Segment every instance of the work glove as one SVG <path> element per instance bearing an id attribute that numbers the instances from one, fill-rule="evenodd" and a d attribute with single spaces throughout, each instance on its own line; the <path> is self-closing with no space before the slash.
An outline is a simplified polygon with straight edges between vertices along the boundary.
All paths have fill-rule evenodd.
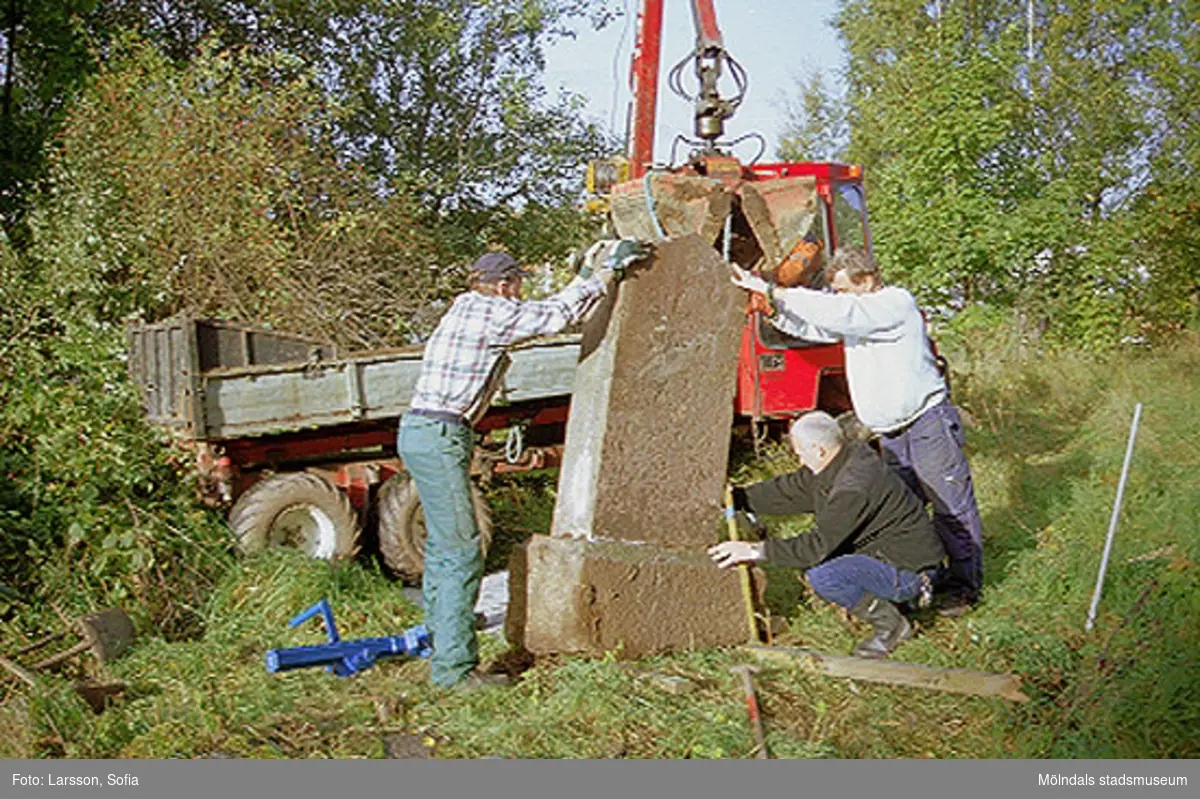
<path id="1" fill-rule="evenodd" d="M 731 279 L 734 284 L 739 287 L 769 297 L 770 284 L 763 278 L 730 262 L 731 275 Z"/>
<path id="2" fill-rule="evenodd" d="M 765 545 L 761 542 L 725 541 L 708 548 L 707 552 L 717 566 L 721 568 L 730 568 L 741 563 L 753 563 L 765 560 Z"/>
<path id="3" fill-rule="evenodd" d="M 580 264 L 578 274 L 585 278 L 598 273 L 615 280 L 623 279 L 628 270 L 636 264 L 653 256 L 653 244 L 635 239 L 618 239 L 616 240 L 602 240 L 595 243 L 582 254 L 575 256 L 574 260 Z"/>
<path id="4" fill-rule="evenodd" d="M 654 247 L 651 242 L 633 239 L 619 239 L 611 246 L 604 264 L 605 268 L 611 269 L 619 280 L 623 278 L 629 269 L 639 262 L 646 260 L 653 256 Z"/>

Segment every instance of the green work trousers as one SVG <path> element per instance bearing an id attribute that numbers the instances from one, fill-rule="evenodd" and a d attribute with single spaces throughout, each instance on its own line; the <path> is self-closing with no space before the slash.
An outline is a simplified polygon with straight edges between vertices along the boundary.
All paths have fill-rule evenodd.
<path id="1" fill-rule="evenodd" d="M 474 445 L 474 434 L 471 428 L 407 413 L 402 419 L 398 437 L 398 451 L 416 487 L 423 510 L 428 534 L 424 556 L 423 599 L 426 625 L 432 636 L 431 680 L 437 685 L 450 686 L 462 679 L 478 664 L 478 644 L 474 627 L 474 607 L 477 602 L 484 566 L 474 509 L 469 471 Z"/>

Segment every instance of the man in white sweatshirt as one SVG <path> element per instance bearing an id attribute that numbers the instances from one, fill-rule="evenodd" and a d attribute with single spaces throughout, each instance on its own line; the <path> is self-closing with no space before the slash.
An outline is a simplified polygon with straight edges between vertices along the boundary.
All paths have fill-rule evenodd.
<path id="1" fill-rule="evenodd" d="M 982 528 L 969 466 L 964 454 L 962 425 L 957 409 L 950 403 L 948 387 L 935 361 L 922 316 L 913 296 L 902 288 L 883 285 L 877 265 L 865 250 L 845 247 L 826 264 L 825 277 L 834 294 L 802 288 L 782 288 L 734 265 L 734 284 L 765 295 L 776 310 L 771 322 L 782 332 L 807 339 L 844 341 L 847 382 L 856 413 L 863 424 L 879 435 L 886 458 L 917 496 L 934 505 L 933 523 L 949 554 L 950 565 L 942 585 L 944 595 L 939 608 L 944 615 L 959 615 L 977 601 L 982 583 Z"/>

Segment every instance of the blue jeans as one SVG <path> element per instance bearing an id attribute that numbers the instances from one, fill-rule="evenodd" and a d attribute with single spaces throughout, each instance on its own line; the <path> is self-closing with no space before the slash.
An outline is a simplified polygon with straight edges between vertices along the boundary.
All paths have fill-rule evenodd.
<path id="1" fill-rule="evenodd" d="M 398 438 L 398 451 L 416 487 L 423 510 L 428 534 L 424 560 L 423 593 L 425 623 L 432 636 L 431 679 L 437 685 L 450 686 L 462 679 L 479 663 L 478 646 L 474 626 L 474 612 L 484 568 L 484 563 L 473 505 L 469 468 L 474 447 L 474 435 L 471 428 L 407 414 L 402 417 Z"/>
<path id="2" fill-rule="evenodd" d="M 920 592 L 922 575 L 906 570 L 897 568 L 870 556 L 854 554 L 837 557 L 809 569 L 805 573 L 811 587 L 822 598 L 848 609 L 853 608 L 867 593 L 894 602 L 903 602 L 916 598 Z M 926 571 L 926 577 L 935 570 L 931 569 Z"/>
<path id="3" fill-rule="evenodd" d="M 885 459 L 920 500 L 933 503 L 933 524 L 949 555 L 950 566 L 946 581 L 947 590 L 976 598 L 982 586 L 982 523 L 974 493 L 972 475 L 963 450 L 964 438 L 961 420 L 957 409 L 947 400 L 924 412 L 913 424 L 896 434 L 883 434 L 881 440 Z"/>

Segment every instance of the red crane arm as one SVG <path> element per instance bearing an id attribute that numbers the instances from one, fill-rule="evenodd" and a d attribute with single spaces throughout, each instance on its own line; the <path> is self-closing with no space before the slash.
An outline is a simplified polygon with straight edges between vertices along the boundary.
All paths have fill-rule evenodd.
<path id="1" fill-rule="evenodd" d="M 630 176 L 634 179 L 642 177 L 653 162 L 664 0 L 643 0 L 631 73 L 631 85 L 634 107 L 630 138 Z M 692 15 L 696 30 L 698 55 L 723 50 L 723 40 L 717 24 L 713 0 L 691 0 Z"/>
<path id="2" fill-rule="evenodd" d="M 653 162 L 657 97 L 663 11 L 663 0 L 644 0 L 638 27 L 638 35 L 632 63 L 631 78 L 634 108 L 630 138 L 630 174 L 633 179 L 641 178 Z"/>
<path id="3" fill-rule="evenodd" d="M 712 48 L 723 48 L 722 36 L 718 27 L 714 8 L 712 0 L 691 0 L 692 13 L 697 35 L 697 50 L 706 51 Z"/>

